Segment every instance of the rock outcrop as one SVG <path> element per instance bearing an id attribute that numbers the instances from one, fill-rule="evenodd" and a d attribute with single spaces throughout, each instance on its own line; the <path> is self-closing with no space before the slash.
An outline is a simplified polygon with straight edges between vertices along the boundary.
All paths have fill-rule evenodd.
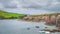
<path id="1" fill-rule="evenodd" d="M 39 22 L 43 21 L 47 23 L 45 24 L 52 25 L 57 25 L 55 26 L 60 27 L 60 14 L 56 15 L 52 15 L 46 16 L 27 16 L 22 19 L 22 20 L 29 21 Z"/>

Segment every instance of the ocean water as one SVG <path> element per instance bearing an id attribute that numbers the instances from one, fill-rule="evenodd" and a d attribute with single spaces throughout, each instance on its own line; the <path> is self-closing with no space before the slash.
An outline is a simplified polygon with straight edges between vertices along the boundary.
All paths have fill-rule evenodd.
<path id="1" fill-rule="evenodd" d="M 44 24 L 46 23 L 42 22 L 31 22 L 23 21 L 16 19 L 9 19 L 11 20 L 6 19 L 8 20 L 0 20 L 0 34 L 47 34 L 47 33 L 43 33 L 38 31 L 41 30 L 46 29 L 45 27 L 49 27 L 47 29 L 55 29 L 57 28 L 54 26 L 49 26 Z M 57 33 L 48 33 L 50 34 L 59 34 L 60 32 L 55 32 Z M 39 28 L 34 27 L 36 26 L 39 26 Z M 28 28 L 29 28 L 29 29 L 28 30 Z"/>

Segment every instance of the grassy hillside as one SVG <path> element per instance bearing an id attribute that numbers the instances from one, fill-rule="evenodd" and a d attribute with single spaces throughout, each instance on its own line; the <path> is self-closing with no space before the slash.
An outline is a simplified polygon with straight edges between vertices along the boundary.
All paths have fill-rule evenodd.
<path id="1" fill-rule="evenodd" d="M 52 13 L 50 14 L 46 14 L 34 15 L 31 16 L 47 16 L 52 15 L 56 15 L 60 14 L 60 13 Z"/>
<path id="2" fill-rule="evenodd" d="M 26 15 L 23 14 L 19 14 L 15 13 L 6 12 L 2 10 L 0 10 L 0 18 L 20 18 Z"/>

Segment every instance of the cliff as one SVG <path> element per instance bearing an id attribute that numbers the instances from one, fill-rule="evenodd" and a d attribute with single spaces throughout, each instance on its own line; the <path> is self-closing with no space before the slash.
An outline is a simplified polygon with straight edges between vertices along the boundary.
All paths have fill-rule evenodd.
<path id="1" fill-rule="evenodd" d="M 22 20 L 29 21 L 39 22 L 43 21 L 46 22 L 47 25 L 56 25 L 58 28 L 60 25 L 60 13 L 55 13 L 51 14 L 48 14 L 36 15 L 27 16 L 23 18 L 22 19 Z"/>

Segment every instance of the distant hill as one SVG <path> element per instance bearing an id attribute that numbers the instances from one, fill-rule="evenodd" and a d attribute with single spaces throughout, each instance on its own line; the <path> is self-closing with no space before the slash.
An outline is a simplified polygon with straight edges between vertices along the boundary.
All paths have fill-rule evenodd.
<path id="1" fill-rule="evenodd" d="M 20 18 L 26 15 L 23 14 L 19 14 L 15 13 L 6 12 L 2 10 L 0 10 L 0 19 L 3 18 Z"/>

